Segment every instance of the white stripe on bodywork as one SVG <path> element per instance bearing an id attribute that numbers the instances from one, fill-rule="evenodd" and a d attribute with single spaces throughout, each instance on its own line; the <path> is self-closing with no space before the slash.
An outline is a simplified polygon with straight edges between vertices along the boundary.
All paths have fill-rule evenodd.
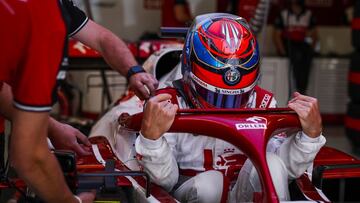
<path id="1" fill-rule="evenodd" d="M 98 162 L 104 166 L 105 166 L 105 162 L 106 163 L 104 159 L 102 157 L 99 150 L 98 146 L 96 144 L 92 144 L 92 149 L 94 153 L 95 157 L 96 158 Z"/>
<path id="2" fill-rule="evenodd" d="M 149 203 L 161 203 L 155 197 L 150 194 L 150 195 L 147 199 L 145 193 L 146 193 L 145 189 L 140 185 L 139 185 L 135 179 L 130 176 L 125 176 L 132 184 L 135 190 L 140 196 L 141 200 L 145 201 Z M 101 155 L 101 154 L 97 145 L 96 144 L 92 144 L 92 149 L 94 153 L 95 157 L 99 163 L 105 166 L 105 161 Z M 115 169 L 115 171 L 120 171 L 117 169 Z"/>
<path id="3" fill-rule="evenodd" d="M 319 194 L 325 201 L 330 202 L 331 202 L 327 197 L 322 191 L 322 190 L 319 189 L 315 187 L 315 188 Z"/>

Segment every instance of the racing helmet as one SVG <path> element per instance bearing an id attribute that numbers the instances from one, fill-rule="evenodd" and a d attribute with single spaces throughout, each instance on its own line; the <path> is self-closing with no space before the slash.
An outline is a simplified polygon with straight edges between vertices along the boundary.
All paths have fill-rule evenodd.
<path id="1" fill-rule="evenodd" d="M 184 92 L 192 104 L 197 108 L 242 108 L 246 106 L 259 78 L 259 52 L 257 42 L 248 24 L 244 18 L 229 14 L 216 13 L 198 16 L 188 31 L 184 46 L 181 60 L 182 64 L 182 72 L 183 76 Z"/>

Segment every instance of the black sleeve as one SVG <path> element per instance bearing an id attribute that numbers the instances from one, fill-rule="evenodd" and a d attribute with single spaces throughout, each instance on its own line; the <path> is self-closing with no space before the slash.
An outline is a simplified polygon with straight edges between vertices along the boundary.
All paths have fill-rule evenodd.
<path id="1" fill-rule="evenodd" d="M 186 0 L 175 0 L 175 5 L 186 5 L 187 4 Z"/>
<path id="2" fill-rule="evenodd" d="M 88 18 L 85 13 L 81 10 L 74 4 L 72 0 L 62 0 L 62 5 L 66 11 L 67 16 L 68 14 L 69 21 L 68 30 L 69 28 L 68 35 L 70 37 L 74 35 L 85 26 L 85 25 L 88 21 Z"/>

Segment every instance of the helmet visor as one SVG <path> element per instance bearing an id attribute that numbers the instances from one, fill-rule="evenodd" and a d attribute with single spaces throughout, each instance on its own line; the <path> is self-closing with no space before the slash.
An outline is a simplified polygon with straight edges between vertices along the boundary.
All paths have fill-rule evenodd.
<path id="1" fill-rule="evenodd" d="M 202 98 L 199 98 L 203 100 L 208 104 L 216 108 L 241 108 L 245 107 L 249 100 L 250 96 L 251 95 L 253 91 L 249 91 L 241 94 L 231 95 L 223 94 L 214 92 L 207 89 L 206 89 L 195 82 L 193 82 L 194 88 L 197 95 L 198 96 Z"/>

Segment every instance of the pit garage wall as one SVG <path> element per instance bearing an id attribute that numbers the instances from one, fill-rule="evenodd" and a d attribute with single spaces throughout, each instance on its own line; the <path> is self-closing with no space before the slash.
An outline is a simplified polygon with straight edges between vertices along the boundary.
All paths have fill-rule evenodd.
<path id="1" fill-rule="evenodd" d="M 346 106 L 349 100 L 347 94 L 347 79 L 348 75 L 349 59 L 343 58 L 315 58 L 313 62 L 310 77 L 307 94 L 317 98 L 320 104 L 320 110 L 322 114 L 329 115 L 337 115 L 345 114 L 346 110 Z M 270 57 L 266 57 L 262 60 L 261 69 L 261 77 L 260 86 L 270 90 L 275 94 L 279 107 L 286 107 L 289 96 L 289 76 L 292 77 L 292 75 L 289 75 L 288 62 L 287 58 Z M 291 93 L 295 90 L 292 87 Z M 290 85 L 294 88 L 294 83 Z"/>
<path id="2" fill-rule="evenodd" d="M 313 67 L 311 72 L 308 90 L 308 94 L 319 99 L 321 113 L 333 115 L 345 114 L 348 100 L 347 93 L 347 77 L 349 62 L 349 60 L 345 58 L 315 58 L 313 62 Z M 289 96 L 289 83 L 288 60 L 285 58 L 271 57 L 264 57 L 261 62 L 261 73 L 260 86 L 271 91 L 275 94 L 279 107 L 286 107 Z M 70 71 L 71 77 L 82 91 L 84 96 L 83 103 L 83 111 L 93 113 L 99 113 L 107 107 L 106 102 L 103 104 L 102 83 L 100 75 L 98 71 L 91 71 L 87 72 L 81 71 Z M 114 101 L 120 97 L 125 92 L 125 78 L 120 76 L 115 71 L 107 71 L 109 87 Z"/>
<path id="3" fill-rule="evenodd" d="M 161 24 L 161 9 L 144 9 L 144 2 L 147 0 L 90 0 L 93 14 L 96 22 L 108 28 L 123 38 L 129 41 L 137 41 L 141 35 L 146 32 L 150 32 L 157 33 Z M 191 13 L 195 16 L 201 14 L 212 12 L 216 11 L 216 0 L 189 0 Z M 79 7 L 83 8 L 83 4 L 82 0 L 74 0 Z"/>
<path id="4" fill-rule="evenodd" d="M 111 30 L 119 36 L 128 41 L 137 41 L 142 34 L 146 32 L 158 33 L 161 22 L 161 10 L 157 9 L 144 9 L 144 2 L 147 0 L 90 0 L 91 4 L 92 12 L 94 16 L 94 21 L 106 27 Z M 319 48 L 319 52 L 323 55 L 337 54 L 338 55 L 349 54 L 353 50 L 350 42 L 351 37 L 350 32 L 350 27 L 346 26 L 340 26 L 336 27 L 328 26 L 320 26 L 318 30 L 320 38 Z M 191 12 L 194 16 L 202 14 L 216 11 L 216 0 L 189 0 L 189 4 Z M 272 33 L 273 29 L 270 24 L 265 31 L 265 38 L 259 35 L 258 39 L 261 45 L 262 53 L 267 56 L 273 56 L 277 54 L 272 39 Z M 83 0 L 74 0 L 80 8 L 83 8 Z"/>

